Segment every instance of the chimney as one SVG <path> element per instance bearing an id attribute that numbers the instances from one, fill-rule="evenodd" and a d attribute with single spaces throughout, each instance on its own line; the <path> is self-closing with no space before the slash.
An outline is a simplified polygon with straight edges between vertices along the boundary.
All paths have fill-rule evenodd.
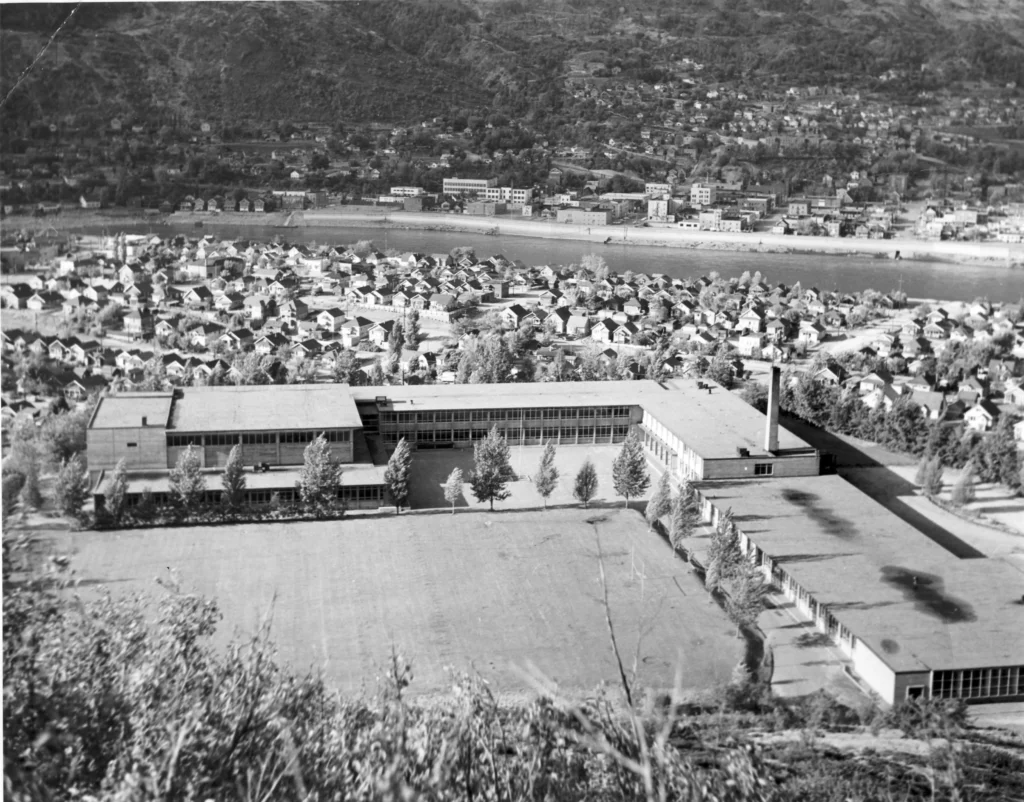
<path id="1" fill-rule="evenodd" d="M 778 430 L 780 383 L 780 367 L 772 365 L 769 389 L 765 437 L 765 450 L 770 453 L 778 451 Z"/>

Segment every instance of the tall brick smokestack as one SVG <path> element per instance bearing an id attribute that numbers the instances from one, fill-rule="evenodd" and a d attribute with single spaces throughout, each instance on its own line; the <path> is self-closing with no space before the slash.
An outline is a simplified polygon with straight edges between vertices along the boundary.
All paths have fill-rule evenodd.
<path id="1" fill-rule="evenodd" d="M 778 451 L 778 438 L 780 391 L 780 368 L 773 364 L 771 371 L 767 409 L 767 414 L 765 436 L 765 450 L 770 453 Z"/>

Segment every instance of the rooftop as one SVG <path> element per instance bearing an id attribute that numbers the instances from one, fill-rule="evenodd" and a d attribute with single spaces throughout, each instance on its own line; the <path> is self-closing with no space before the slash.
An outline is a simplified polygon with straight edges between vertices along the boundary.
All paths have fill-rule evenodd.
<path id="1" fill-rule="evenodd" d="M 959 559 L 837 475 L 813 478 L 703 482 L 699 489 L 718 509 L 732 508 L 737 527 L 779 564 L 789 575 L 896 672 L 1024 665 L 1024 640 L 1007 634 L 1021 631 L 1024 576 L 1002 559 Z"/>
<path id="2" fill-rule="evenodd" d="M 88 428 L 95 429 L 111 429 L 141 427 L 144 419 L 148 426 L 163 427 L 168 424 L 172 405 L 172 394 L 168 392 L 133 392 L 102 397 Z"/>
<path id="3" fill-rule="evenodd" d="M 362 424 L 348 386 L 341 384 L 230 386 L 187 388 L 180 399 L 175 401 L 169 429 L 187 432 L 310 429 L 360 428 Z"/>
<path id="4" fill-rule="evenodd" d="M 681 439 L 704 459 L 736 458 L 736 447 L 746 447 L 752 455 L 763 454 L 766 417 L 735 394 L 708 380 L 713 391 L 700 390 L 693 379 L 675 379 L 660 383 L 652 380 L 490 384 L 351 387 L 352 397 L 358 403 L 368 404 L 380 397 L 388 399 L 380 408 L 386 410 L 413 411 L 493 409 L 533 407 L 640 406 Z M 780 427 L 779 432 L 779 451 L 811 448 L 806 442 Z"/>

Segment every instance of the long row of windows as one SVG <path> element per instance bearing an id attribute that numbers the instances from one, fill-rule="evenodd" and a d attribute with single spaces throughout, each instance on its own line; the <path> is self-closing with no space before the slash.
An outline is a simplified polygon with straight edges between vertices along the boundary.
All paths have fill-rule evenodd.
<path id="1" fill-rule="evenodd" d="M 960 698 L 967 699 L 978 698 L 1011 697 L 1024 695 L 1024 666 L 1000 668 L 935 671 L 932 677 L 932 696 L 940 698 Z"/>
<path id="2" fill-rule="evenodd" d="M 168 434 L 166 441 L 168 448 L 186 447 L 192 445 L 209 447 L 232 446 L 240 442 L 244 445 L 271 445 L 280 442 L 286 444 L 302 444 L 312 442 L 319 434 L 324 434 L 328 442 L 349 442 L 351 438 L 351 430 L 328 430 L 323 432 L 317 431 L 280 432 L 219 433 L 201 435 L 197 434 Z"/>
<path id="3" fill-rule="evenodd" d="M 630 430 L 628 424 L 615 425 L 547 427 L 543 426 L 522 428 L 516 427 L 499 430 L 508 442 L 515 444 L 533 440 L 538 441 L 552 440 L 560 443 L 589 442 L 625 438 Z M 469 429 L 416 430 L 412 429 L 388 430 L 384 432 L 385 443 L 392 444 L 404 438 L 411 443 L 441 443 L 464 442 L 483 439 L 487 437 L 489 429 L 485 427 L 476 427 Z"/>
<path id="4" fill-rule="evenodd" d="M 446 410 L 423 412 L 402 411 L 398 412 L 381 412 L 379 418 L 381 424 L 440 423 L 474 421 L 567 420 L 602 418 L 628 418 L 630 414 L 630 406 L 610 407 L 493 409 L 471 410 Z"/>
<path id="5" fill-rule="evenodd" d="M 351 486 L 338 488 L 337 496 L 348 501 L 374 501 L 383 502 L 386 489 L 381 485 Z M 279 503 L 289 503 L 297 500 L 296 490 L 288 488 L 278 490 L 264 489 L 246 491 L 246 502 L 253 504 L 270 504 L 276 494 Z M 170 493 L 154 492 L 151 497 L 154 504 L 162 505 L 171 504 L 175 500 Z M 207 490 L 204 496 L 204 503 L 216 504 L 221 502 L 221 490 Z M 134 493 L 126 496 L 126 506 L 133 507 L 140 503 L 143 495 Z"/>

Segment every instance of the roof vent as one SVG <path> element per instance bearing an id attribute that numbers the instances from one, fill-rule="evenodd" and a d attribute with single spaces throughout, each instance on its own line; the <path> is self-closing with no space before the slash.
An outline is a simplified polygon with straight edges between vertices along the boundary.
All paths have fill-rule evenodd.
<path id="1" fill-rule="evenodd" d="M 147 418 L 146 416 L 142 416 L 141 423 L 142 427 L 146 427 L 147 425 Z"/>

